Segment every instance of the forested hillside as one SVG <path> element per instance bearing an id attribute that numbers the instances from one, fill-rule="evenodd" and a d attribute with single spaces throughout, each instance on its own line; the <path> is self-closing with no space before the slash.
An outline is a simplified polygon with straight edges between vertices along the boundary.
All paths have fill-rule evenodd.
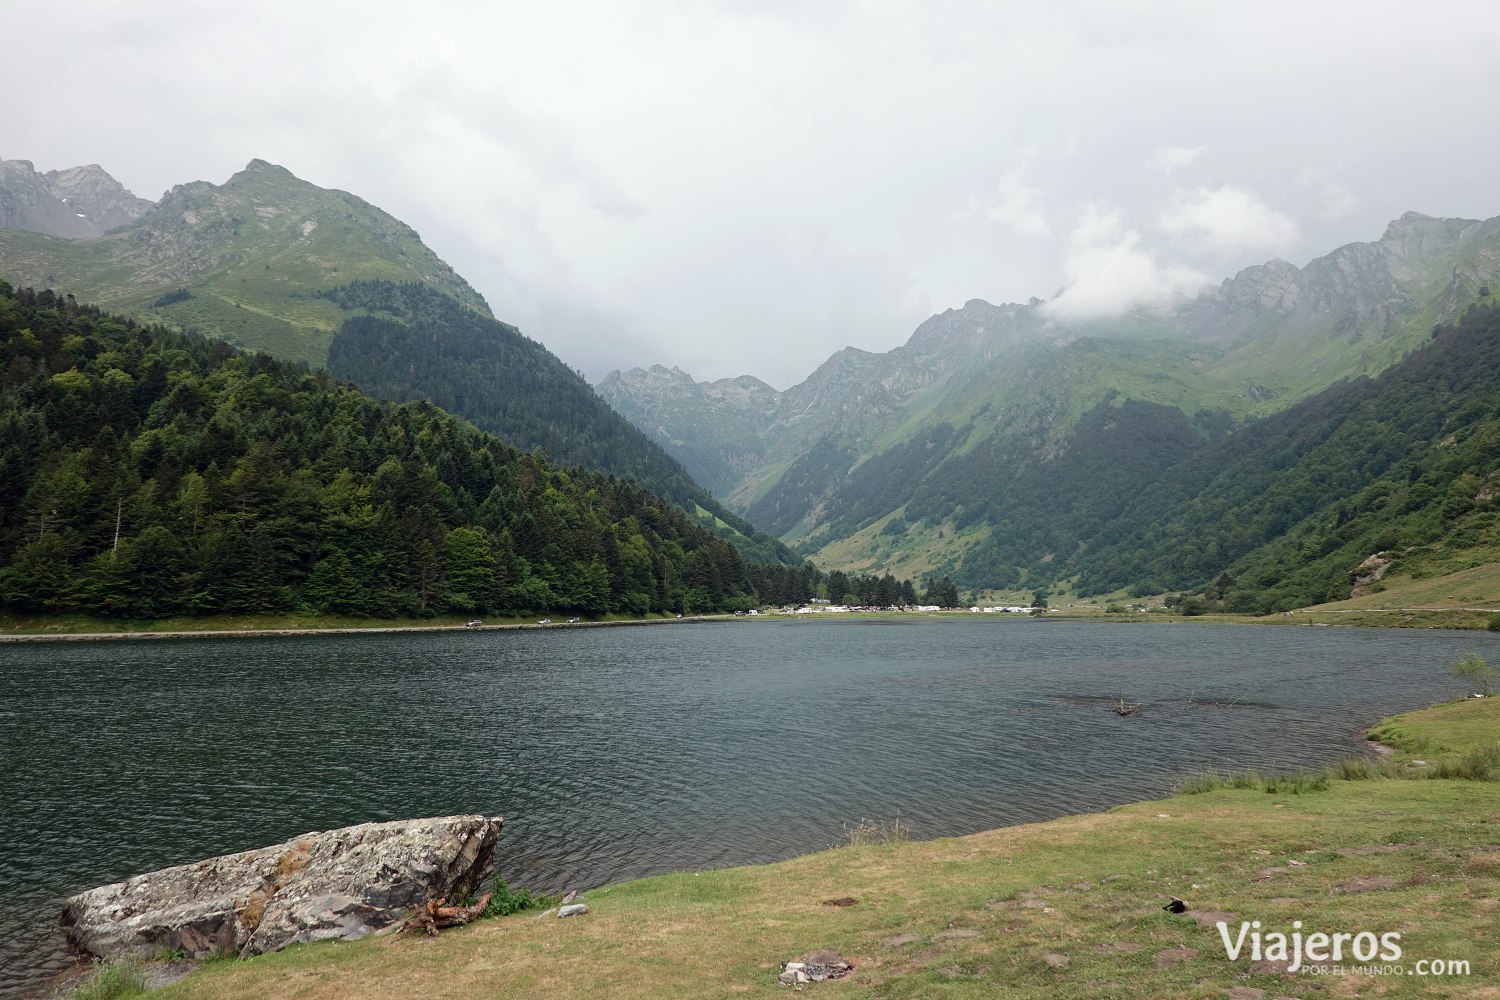
<path id="1" fill-rule="evenodd" d="M 1434 326 L 1448 326 L 1500 286 L 1500 220 L 1439 219 L 1407 212 L 1373 242 L 1348 244 L 1299 267 L 1278 259 L 1248 268 L 1186 303 L 1082 322 L 1060 320 L 1041 300 L 996 307 L 977 300 L 930 318 L 902 346 L 880 355 L 849 349 L 836 353 L 800 386 L 755 397 L 754 407 L 725 392 L 726 381 L 701 384 L 659 368 L 615 373 L 600 384 L 610 401 L 678 455 L 714 478 L 730 506 L 822 565 L 926 575 L 949 572 L 966 588 L 1042 587 L 1082 572 L 1086 588 L 1187 586 L 1207 582 L 1196 575 L 1249 554 L 1240 535 L 1166 558 L 1194 542 L 1158 532 L 1179 513 L 1169 503 L 1151 511 L 1149 526 L 1129 520 L 1135 498 L 1171 488 L 1182 504 L 1196 495 L 1187 483 L 1169 487 L 1180 469 L 1205 488 L 1213 473 L 1183 462 L 1238 427 L 1249 427 L 1345 380 L 1376 376 L 1428 342 Z M 1215 509 L 1226 518 L 1238 513 L 1230 502 Z M 1258 546 L 1276 533 L 1252 532 Z M 726 416 L 741 430 L 726 434 Z"/>
<path id="2" fill-rule="evenodd" d="M 1077 560 L 1080 592 L 1103 592 L 1134 584 L 1143 592 L 1205 587 L 1207 606 L 1266 611 L 1347 598 L 1360 572 L 1375 576 L 1407 563 L 1447 572 L 1494 559 L 1500 528 L 1500 305 L 1475 306 L 1455 324 L 1435 328 L 1432 342 L 1375 379 L 1362 378 L 1343 383 L 1201 450 L 1132 500 L 1119 518 L 1101 525 Z"/>
<path id="3" fill-rule="evenodd" d="M 1350 597 L 1357 576 L 1417 565 L 1448 572 L 1492 558 L 1500 538 L 1500 306 L 1476 306 L 1454 325 L 1436 328 L 1430 343 L 1380 376 L 1346 381 L 1281 412 L 1229 433 L 1209 419 L 1196 428 L 1177 409 L 1130 400 L 1108 399 L 1080 421 L 1050 460 L 1025 466 L 994 441 L 928 476 L 903 509 L 904 521 L 940 520 L 952 530 L 974 529 L 983 535 L 955 564 L 941 567 L 964 586 L 1045 587 L 1070 579 L 1083 596 L 1128 589 L 1140 596 L 1174 590 L 1203 592 L 1198 606 L 1245 612 L 1266 612 Z"/>
<path id="4" fill-rule="evenodd" d="M 119 228 L 94 238 L 66 239 L 42 233 L 0 227 L 0 275 L 17 286 L 63 288 L 144 322 L 157 322 L 316 367 L 330 365 L 334 374 L 395 402 L 427 398 L 524 450 L 541 447 L 555 465 L 583 467 L 632 478 L 649 491 L 670 498 L 717 536 L 732 541 L 747 559 L 799 563 L 789 549 L 722 507 L 655 443 L 605 405 L 579 377 L 544 347 L 491 316 L 481 296 L 402 222 L 350 193 L 318 187 L 258 158 L 222 185 L 199 182 L 180 185 Z M 39 184 L 28 163 L 0 173 L 0 200 L 17 198 Z M 25 227 L 36 213 L 8 213 L 2 221 Z M 99 168 L 89 169 L 106 183 L 120 187 Z"/>
<path id="5" fill-rule="evenodd" d="M 588 613 L 739 608 L 819 584 L 815 569 L 747 565 L 735 548 L 689 521 L 679 509 L 623 479 L 585 470 L 561 471 L 539 455 L 518 451 L 425 402 L 400 405 L 378 402 L 320 373 L 104 314 L 48 292 L 17 291 L 0 281 L 0 599 L 11 612 L 78 611 L 140 619 L 179 613 L 309 611 L 372 616 L 501 610 Z"/>
<path id="6" fill-rule="evenodd" d="M 632 478 L 650 492 L 670 499 L 689 512 L 700 512 L 704 525 L 735 544 L 752 561 L 798 562 L 784 546 L 726 510 L 654 441 L 611 409 L 576 372 L 514 327 L 477 312 L 423 284 L 363 280 L 321 294 L 344 310 L 357 313 L 345 322 L 329 347 L 328 370 L 333 375 L 353 382 L 372 395 L 395 401 L 425 399 L 524 449 L 541 448 L 555 464 L 590 468 Z"/>

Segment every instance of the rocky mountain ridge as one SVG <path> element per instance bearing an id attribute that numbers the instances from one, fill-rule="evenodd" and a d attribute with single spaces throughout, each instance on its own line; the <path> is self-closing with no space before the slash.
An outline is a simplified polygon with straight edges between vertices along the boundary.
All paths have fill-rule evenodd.
<path id="1" fill-rule="evenodd" d="M 17 286 L 53 287 L 124 314 L 217 335 L 235 344 L 321 367 L 334 332 L 345 318 L 340 309 L 317 294 L 360 279 L 411 281 L 429 285 L 487 316 L 490 312 L 482 297 L 404 223 L 351 193 L 316 186 L 265 160 L 254 159 L 220 186 L 203 180 L 174 186 L 156 204 L 105 234 L 66 238 L 18 225 L 0 228 L 0 273 Z M 87 173 L 71 174 L 80 186 Z M 0 199 L 8 189 L 0 177 Z"/>
<path id="2" fill-rule="evenodd" d="M 0 227 L 26 230 L 52 236 L 75 238 L 96 237 L 132 222 L 151 210 L 153 203 L 136 196 L 96 164 L 39 173 L 30 160 L 0 160 Z"/>

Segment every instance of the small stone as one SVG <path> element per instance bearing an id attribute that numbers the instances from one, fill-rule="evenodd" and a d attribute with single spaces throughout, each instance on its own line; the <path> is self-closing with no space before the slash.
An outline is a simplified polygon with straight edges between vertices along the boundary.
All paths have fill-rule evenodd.
<path id="1" fill-rule="evenodd" d="M 1065 968 L 1069 965 L 1071 960 L 1068 956 L 1056 953 L 1047 953 L 1042 956 L 1044 961 L 1049 967 L 1060 969 Z"/>
<path id="2" fill-rule="evenodd" d="M 559 907 L 557 914 L 558 918 L 562 918 L 585 914 L 589 912 L 588 905 L 583 903 L 575 903 L 568 905 Z"/>

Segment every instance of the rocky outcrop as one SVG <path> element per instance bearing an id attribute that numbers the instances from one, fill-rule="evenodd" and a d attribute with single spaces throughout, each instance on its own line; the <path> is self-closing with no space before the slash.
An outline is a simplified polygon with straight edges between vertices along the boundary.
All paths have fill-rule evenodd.
<path id="1" fill-rule="evenodd" d="M 243 956 L 278 950 L 290 944 L 330 939 L 355 939 L 393 926 L 436 897 L 458 902 L 474 892 L 485 875 L 503 822 L 499 817 L 461 815 L 359 825 L 302 835 L 278 845 L 156 871 L 75 895 L 67 900 L 62 917 L 70 941 L 83 952 L 101 956 L 123 952 L 154 953 L 166 948 L 195 958 L 231 951 Z"/>
<path id="2" fill-rule="evenodd" d="M 152 202 L 137 197 L 96 164 L 40 173 L 27 160 L 0 160 L 0 226 L 70 238 L 95 237 L 136 220 L 152 208 Z"/>
<path id="3" fill-rule="evenodd" d="M 1358 597 L 1376 590 L 1375 586 L 1386 574 L 1392 566 L 1392 561 L 1385 552 L 1371 554 L 1350 572 L 1351 591 L 1350 598 Z"/>

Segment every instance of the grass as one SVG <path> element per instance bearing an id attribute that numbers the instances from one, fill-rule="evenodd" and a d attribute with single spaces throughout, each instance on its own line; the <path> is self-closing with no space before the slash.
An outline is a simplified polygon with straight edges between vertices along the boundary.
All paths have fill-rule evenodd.
<path id="1" fill-rule="evenodd" d="M 1492 748 L 1500 737 L 1500 698 L 1488 699 L 1469 698 L 1420 711 L 1395 716 L 1384 720 L 1369 731 L 1370 737 L 1408 757 L 1465 754 Z"/>
<path id="2" fill-rule="evenodd" d="M 1496 749 L 1500 699 L 1473 699 L 1389 719 L 1374 730 L 1383 739 L 1425 748 L 1429 780 L 1402 780 L 1412 764 L 1408 751 L 1307 776 L 1238 775 L 1174 798 L 952 839 L 910 842 L 902 825 L 860 821 L 842 847 L 771 865 L 645 879 L 591 891 L 588 916 L 566 920 L 520 914 L 428 936 L 404 935 L 301 947 L 246 962 L 215 963 L 154 994 L 163 1000 L 292 997 L 326 1000 L 434 995 L 681 998 L 787 995 L 775 982 L 780 963 L 826 947 L 855 964 L 850 979 L 807 988 L 843 997 L 907 998 L 1110 997 L 1226 997 L 1231 989 L 1264 990 L 1264 996 L 1500 997 L 1500 782 L 1457 780 L 1442 765 Z M 1214 924 L 1259 920 L 1265 930 L 1289 930 L 1296 919 L 1310 932 L 1399 932 L 1406 969 L 1423 959 L 1467 960 L 1471 974 L 1443 978 L 1286 973 L 1245 956 L 1229 961 Z M 1176 916 L 1161 909 L 1174 896 L 1188 900 L 1189 911 Z"/>
<path id="3" fill-rule="evenodd" d="M 125 956 L 101 962 L 79 983 L 71 988 L 68 994 L 69 1000 L 128 1000 L 145 994 L 147 987 L 142 960 L 135 956 Z"/>
<path id="4" fill-rule="evenodd" d="M 904 824 L 898 815 L 893 821 L 887 822 L 862 818 L 854 825 L 845 824 L 844 828 L 846 844 L 840 846 L 862 847 L 880 844 L 896 844 L 909 842 L 911 831 L 909 825 Z"/>

